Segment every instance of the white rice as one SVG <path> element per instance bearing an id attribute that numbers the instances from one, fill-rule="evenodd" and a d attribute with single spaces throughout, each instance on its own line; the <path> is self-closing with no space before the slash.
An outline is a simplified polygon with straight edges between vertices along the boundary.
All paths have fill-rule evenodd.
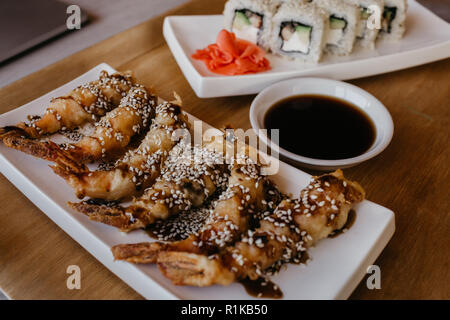
<path id="1" fill-rule="evenodd" d="M 328 15 L 325 11 L 312 4 L 304 3 L 300 1 L 285 1 L 279 8 L 272 20 L 271 43 L 271 48 L 272 52 L 286 58 L 299 60 L 308 63 L 315 63 L 319 62 L 322 56 L 322 52 L 325 46 L 325 35 L 329 27 Z M 293 22 L 291 21 L 300 23 L 300 24 L 312 27 L 310 39 L 309 52 L 307 53 L 295 52 L 286 52 L 281 49 L 283 42 L 282 38 L 280 36 L 282 22 Z"/>
<path id="2" fill-rule="evenodd" d="M 337 18 L 343 19 L 346 21 L 346 25 L 342 33 L 337 30 L 329 29 L 327 37 L 327 44 L 325 49 L 329 54 L 347 55 L 352 52 L 354 43 L 356 38 L 356 29 L 360 19 L 360 11 L 358 7 L 343 0 L 313 0 L 313 3 L 322 8 L 328 12 L 329 17 L 333 16 Z"/>
<path id="3" fill-rule="evenodd" d="M 225 23 L 225 28 L 233 32 L 232 27 L 236 12 L 237 11 L 246 9 L 258 14 L 263 17 L 262 21 L 262 25 L 257 35 L 257 42 L 256 44 L 268 51 L 270 47 L 270 30 L 272 23 L 272 18 L 280 4 L 281 0 L 229 0 L 225 5 L 224 11 Z"/>
<path id="4" fill-rule="evenodd" d="M 379 38 L 389 40 L 396 41 L 400 40 L 403 36 L 406 29 L 405 27 L 407 7 L 407 0 L 384 0 L 384 8 L 397 8 L 395 17 L 391 23 L 390 32 L 388 32 L 384 29 L 380 30 L 379 34 Z"/>
<path id="5" fill-rule="evenodd" d="M 368 27 L 368 19 L 363 19 L 361 11 L 360 21 L 357 26 L 356 31 L 356 42 L 359 46 L 371 49 L 375 49 L 375 42 L 378 35 L 380 29 L 375 26 Z M 379 14 L 378 19 L 380 19 L 380 28 L 381 26 L 381 21 L 384 8 L 384 0 L 346 0 L 347 2 L 357 6 L 362 12 L 362 9 L 368 9 L 373 6 L 375 6 L 379 8 L 377 12 L 370 12 L 371 15 L 377 13 Z"/>

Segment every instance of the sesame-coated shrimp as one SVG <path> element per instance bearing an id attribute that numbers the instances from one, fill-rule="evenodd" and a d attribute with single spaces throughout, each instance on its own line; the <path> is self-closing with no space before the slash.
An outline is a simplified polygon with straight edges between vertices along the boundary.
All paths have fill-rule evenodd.
<path id="1" fill-rule="evenodd" d="M 153 116 L 157 98 L 149 93 L 143 86 L 137 85 L 132 88 L 122 100 L 119 106 L 113 110 L 109 112 L 95 124 L 96 128 L 92 135 L 83 137 L 78 143 L 68 146 L 67 149 L 71 155 L 83 162 L 90 162 L 103 159 L 108 159 L 113 158 L 122 153 L 133 137 L 139 134 L 150 125 Z"/>
<path id="2" fill-rule="evenodd" d="M 250 230 L 233 246 L 229 246 L 218 255 L 208 257 L 205 255 L 180 251 L 161 251 L 157 257 L 157 262 L 162 273 L 176 284 L 181 285 L 207 286 L 215 284 L 227 285 L 233 282 L 247 278 L 254 280 L 270 275 L 284 264 L 290 262 L 297 262 L 306 249 L 321 239 L 344 226 L 350 209 L 354 204 L 363 200 L 365 195 L 363 190 L 359 184 L 346 180 L 340 170 L 333 173 L 314 178 L 306 188 L 301 191 L 300 200 L 283 200 L 274 212 L 262 218 L 259 227 L 254 230 Z"/>
<path id="3" fill-rule="evenodd" d="M 258 213 L 274 209 L 279 200 L 279 193 L 269 181 L 259 174 L 259 167 L 252 163 L 244 165 L 238 165 L 231 170 L 228 187 L 210 209 L 210 214 L 204 225 L 198 232 L 188 235 L 186 239 L 170 243 L 160 242 L 116 245 L 112 250 L 115 259 L 139 263 L 155 263 L 160 251 L 178 251 L 198 253 L 209 255 L 217 253 L 221 249 L 237 240 L 242 233 L 247 231 Z"/>
<path id="4" fill-rule="evenodd" d="M 128 74 L 117 73 L 110 75 L 105 71 L 101 71 L 99 79 L 80 86 L 71 91 L 65 96 L 52 99 L 50 105 L 42 116 L 34 119 L 32 118 L 30 123 L 21 122 L 16 126 L 24 131 L 28 137 L 37 138 L 45 134 L 51 134 L 63 129 L 72 129 L 87 122 L 94 122 L 119 105 L 120 101 L 134 84 L 132 77 Z"/>
<path id="5" fill-rule="evenodd" d="M 114 226 L 124 231 L 130 231 L 134 229 L 146 227 L 158 220 L 162 220 L 195 207 L 199 207 L 218 189 L 224 188 L 228 180 L 228 173 L 222 155 L 201 147 L 192 147 L 180 143 L 174 147 L 165 163 L 160 175 L 152 187 L 148 188 L 141 197 L 134 199 L 132 205 L 126 208 L 120 207 L 110 207 L 103 205 L 97 205 L 84 202 L 80 203 L 68 203 L 72 208 L 89 216 L 90 219 Z"/>
<path id="6" fill-rule="evenodd" d="M 79 142 L 67 145 L 61 150 L 56 144 L 50 141 L 42 141 L 28 138 L 22 129 L 16 129 L 0 134 L 0 138 L 7 147 L 13 148 L 40 158 L 54 162 L 65 162 L 70 160 L 75 168 L 79 168 L 80 164 L 104 159 L 106 160 L 116 157 L 124 152 L 132 137 L 136 136 L 149 126 L 153 115 L 157 98 L 149 93 L 142 85 L 135 85 L 121 101 L 119 106 L 105 114 L 95 125 L 95 129 L 92 135 L 83 137 Z M 70 168 L 72 166 L 66 163 Z"/>
<path id="7" fill-rule="evenodd" d="M 120 159 L 116 162 L 115 166 L 110 170 L 98 171 L 93 172 L 89 171 L 70 170 L 65 161 L 58 165 L 52 167 L 56 173 L 63 177 L 75 191 L 77 196 L 81 199 L 86 196 L 92 198 L 108 200 L 109 201 L 121 199 L 136 195 L 138 190 L 142 190 L 150 186 L 160 174 L 161 167 L 167 157 L 168 153 L 177 142 L 177 140 L 174 134 L 177 129 L 187 129 L 187 121 L 179 106 L 168 102 L 164 102 L 156 107 L 156 115 L 150 128 L 138 148 L 129 151 Z"/>

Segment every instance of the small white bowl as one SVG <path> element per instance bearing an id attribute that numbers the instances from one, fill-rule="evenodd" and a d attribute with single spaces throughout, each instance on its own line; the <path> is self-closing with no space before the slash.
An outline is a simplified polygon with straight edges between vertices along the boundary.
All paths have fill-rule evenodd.
<path id="1" fill-rule="evenodd" d="M 353 85 L 344 82 L 327 79 L 317 78 L 296 78 L 279 82 L 268 87 L 259 93 L 252 102 L 250 109 L 250 121 L 253 129 L 259 137 L 262 142 L 271 147 L 272 151 L 278 152 L 284 158 L 289 162 L 313 169 L 324 170 L 333 170 L 339 168 L 351 167 L 376 156 L 386 148 L 392 139 L 394 127 L 391 115 L 382 103 L 369 93 Z M 269 108 L 279 101 L 288 97 L 303 94 L 315 94 L 335 97 L 349 102 L 360 109 L 367 114 L 374 124 L 376 132 L 376 137 L 374 142 L 370 148 L 364 153 L 356 157 L 336 160 L 329 160 L 309 158 L 288 151 L 274 144 L 261 129 L 264 129 L 264 117 Z M 302 138 L 307 139 L 309 137 L 300 137 L 300 142 Z"/>

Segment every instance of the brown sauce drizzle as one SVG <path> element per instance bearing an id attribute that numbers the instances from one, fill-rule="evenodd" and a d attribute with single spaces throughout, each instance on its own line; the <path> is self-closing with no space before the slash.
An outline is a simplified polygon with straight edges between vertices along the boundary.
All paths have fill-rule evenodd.
<path id="1" fill-rule="evenodd" d="M 299 263 L 292 262 L 290 263 L 299 264 L 306 264 L 307 262 L 310 258 L 309 253 L 308 255 L 307 251 L 304 251 L 301 256 L 298 262 Z"/>
<path id="2" fill-rule="evenodd" d="M 261 278 L 255 280 L 251 280 L 247 278 L 239 282 L 244 286 L 244 287 L 249 295 L 259 298 L 266 298 L 279 299 L 283 297 L 283 293 L 279 287 L 274 283 L 267 279 Z M 303 251 L 297 262 L 291 261 L 291 263 L 296 264 L 306 264 L 310 258 L 307 252 Z M 274 274 L 279 271 L 278 268 L 274 268 L 269 272 Z"/>
<path id="3" fill-rule="evenodd" d="M 352 227 L 356 219 L 356 213 L 353 209 L 351 210 L 350 210 L 348 214 L 348 218 L 344 226 L 340 229 L 335 231 L 327 237 L 332 238 L 334 238 L 345 232 Z"/>
<path id="4" fill-rule="evenodd" d="M 170 239 L 164 240 L 170 242 L 183 240 L 187 237 L 184 237 L 179 234 L 172 234 L 175 233 L 171 230 L 170 225 L 173 219 L 168 218 L 171 220 L 162 220 L 145 228 L 144 230 L 147 234 L 147 235 L 156 240 L 161 241 L 163 240 L 159 237 L 167 237 Z"/>
<path id="5" fill-rule="evenodd" d="M 170 241 L 168 242 L 184 240 L 191 235 L 199 231 L 203 226 L 210 214 L 209 210 L 211 206 L 211 202 L 207 202 L 202 208 L 193 208 L 185 212 L 181 212 L 180 214 L 172 216 L 165 220 L 159 220 L 155 223 L 145 228 L 144 230 L 150 237 L 160 241 Z"/>
<path id="6" fill-rule="evenodd" d="M 158 240 L 158 237 L 156 233 L 155 234 L 155 229 L 150 227 L 145 228 L 144 230 L 147 234 L 150 237 L 154 239 Z"/>
<path id="7" fill-rule="evenodd" d="M 110 201 L 102 199 L 92 198 L 85 201 L 84 202 L 91 205 L 95 205 L 111 207 L 118 207 L 120 202 L 116 200 Z"/>
<path id="8" fill-rule="evenodd" d="M 256 280 L 251 280 L 248 278 L 239 281 L 243 286 L 248 294 L 254 297 L 259 298 L 281 299 L 283 297 L 283 293 L 279 287 L 276 284 L 269 280 L 264 278 L 259 278 Z M 144 229 L 147 234 L 154 239 L 158 239 L 158 235 L 155 231 L 159 230 L 159 236 L 164 235 L 170 236 L 173 231 L 168 228 L 163 228 L 165 233 L 161 234 L 161 227 L 169 224 L 174 218 L 173 216 L 167 220 L 161 221 L 158 227 L 151 226 Z M 340 229 L 335 231 L 329 235 L 330 238 L 334 238 L 348 230 L 354 223 L 356 219 L 356 213 L 354 210 L 350 210 L 348 214 L 348 218 L 344 226 Z M 298 264 L 306 264 L 310 258 L 308 252 L 304 251 L 296 262 L 292 261 L 289 263 Z M 177 235 L 168 241 L 174 241 L 186 239 L 186 235 Z M 188 212 L 181 215 L 181 216 L 185 215 L 182 220 L 189 219 L 189 215 L 193 212 Z M 273 269 L 272 272 L 275 273 L 279 270 Z"/>
<path id="9" fill-rule="evenodd" d="M 255 280 L 251 280 L 247 278 L 239 282 L 244 286 L 247 293 L 252 296 L 260 298 L 266 298 L 279 299 L 283 297 L 283 293 L 277 285 L 270 281 L 266 279 L 262 278 Z"/>
<path id="10" fill-rule="evenodd" d="M 42 118 L 42 116 L 38 115 L 27 115 L 27 119 L 30 121 L 36 121 Z"/>

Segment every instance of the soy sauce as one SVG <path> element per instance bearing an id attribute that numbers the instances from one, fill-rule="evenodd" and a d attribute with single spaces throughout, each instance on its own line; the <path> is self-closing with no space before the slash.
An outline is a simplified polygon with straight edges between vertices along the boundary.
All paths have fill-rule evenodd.
<path id="1" fill-rule="evenodd" d="M 247 278 L 240 281 L 249 295 L 260 298 L 266 298 L 279 299 L 283 297 L 283 294 L 279 287 L 272 282 L 262 278 L 255 280 L 251 280 Z"/>
<path id="2" fill-rule="evenodd" d="M 319 95 L 298 95 L 281 100 L 271 106 L 265 115 L 264 124 L 266 129 L 280 129 L 279 144 L 281 148 L 296 154 L 310 158 L 330 160 L 344 159 L 359 156 L 369 149 L 375 140 L 376 134 L 375 127 L 371 119 L 361 110 L 347 101 L 332 97 Z"/>

